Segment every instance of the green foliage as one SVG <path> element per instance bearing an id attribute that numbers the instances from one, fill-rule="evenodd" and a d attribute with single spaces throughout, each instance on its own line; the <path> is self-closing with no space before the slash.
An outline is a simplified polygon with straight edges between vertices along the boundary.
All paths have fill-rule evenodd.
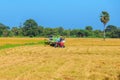
<path id="1" fill-rule="evenodd" d="M 98 38 L 102 38 L 102 31 L 98 30 L 94 30 L 93 33 L 93 37 Z"/>
<path id="2" fill-rule="evenodd" d="M 4 25 L 5 24 L 0 23 L 0 36 L 4 36 L 4 37 L 8 36 L 9 32 L 9 27 Z"/>
<path id="3" fill-rule="evenodd" d="M 106 28 L 106 35 L 111 38 L 120 38 L 120 29 L 113 25 L 108 25 Z"/>
<path id="4" fill-rule="evenodd" d="M 24 25 L 22 29 L 23 29 L 23 35 L 25 36 L 34 37 L 38 35 L 39 34 L 38 25 L 33 19 L 28 19 L 30 20 L 26 20 L 24 23 Z"/>
<path id="5" fill-rule="evenodd" d="M 11 36 L 22 36 L 23 35 L 22 30 L 22 28 L 14 27 L 12 27 L 11 32 Z"/>
<path id="6" fill-rule="evenodd" d="M 106 24 L 110 19 L 109 13 L 105 11 L 102 11 L 102 13 L 100 17 L 101 22 L 105 25 L 106 25 Z"/>
<path id="7" fill-rule="evenodd" d="M 67 37 L 81 37 L 81 38 L 83 37 L 88 38 L 86 37 L 93 38 L 101 38 L 103 34 L 103 31 L 99 30 L 93 30 L 92 26 L 86 26 L 85 29 L 64 29 L 64 28 L 60 26 L 60 27 L 53 28 L 41 26 L 38 25 L 36 21 L 32 19 L 30 19 L 26 20 L 23 24 L 23 26 L 17 27 L 12 27 L 10 30 L 9 27 L 4 25 L 5 24 L 0 23 L 0 36 L 3 37 L 13 37 L 11 36 L 16 37 L 48 37 L 50 35 L 61 35 Z M 104 31 L 106 32 L 106 36 L 110 38 L 120 38 L 120 28 L 116 26 L 113 25 L 109 25 L 109 27 L 108 25 Z M 103 12 L 103 13 L 102 17 L 103 15 L 105 16 L 109 16 L 109 15 Z"/>
<path id="8" fill-rule="evenodd" d="M 64 36 L 70 37 L 70 31 L 72 30 L 64 30 L 63 33 Z"/>
<path id="9" fill-rule="evenodd" d="M 93 30 L 92 26 L 86 26 L 85 30 L 92 31 Z"/>

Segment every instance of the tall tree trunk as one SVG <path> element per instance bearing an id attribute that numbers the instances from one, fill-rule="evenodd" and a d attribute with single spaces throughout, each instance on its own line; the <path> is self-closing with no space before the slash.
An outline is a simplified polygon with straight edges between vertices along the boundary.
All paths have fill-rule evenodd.
<path id="1" fill-rule="evenodd" d="M 105 42 L 106 37 L 106 33 L 105 32 L 106 28 L 106 24 L 104 24 L 104 32 L 103 37 L 104 35 L 103 39 Z"/>

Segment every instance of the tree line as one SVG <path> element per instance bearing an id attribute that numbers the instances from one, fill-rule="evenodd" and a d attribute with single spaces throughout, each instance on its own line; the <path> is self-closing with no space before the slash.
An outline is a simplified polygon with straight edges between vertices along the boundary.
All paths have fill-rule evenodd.
<path id="1" fill-rule="evenodd" d="M 93 27 L 91 26 L 86 26 L 85 29 L 64 29 L 64 28 L 60 26 L 60 27 L 53 28 L 47 27 L 39 26 L 36 21 L 32 19 L 29 19 L 25 21 L 22 26 L 19 26 L 10 28 L 10 27 L 5 25 L 1 23 L 0 24 L 0 37 L 48 37 L 50 35 L 60 35 L 68 37 L 77 37 L 92 38 L 102 38 L 104 33 L 103 32 L 102 30 L 93 30 Z M 119 27 L 112 25 L 108 25 L 105 30 L 106 34 L 106 37 L 111 38 L 120 38 L 120 27 Z"/>

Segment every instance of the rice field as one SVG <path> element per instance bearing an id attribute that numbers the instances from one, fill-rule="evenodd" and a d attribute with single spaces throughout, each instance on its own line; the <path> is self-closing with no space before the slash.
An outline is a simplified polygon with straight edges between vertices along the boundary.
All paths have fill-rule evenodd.
<path id="1" fill-rule="evenodd" d="M 56 48 L 49 46 L 40 45 L 22 46 L 11 48 L 5 49 L 1 49 L 0 52 L 0 80 L 120 80 L 120 39 L 106 39 L 106 41 L 103 41 L 103 39 L 79 38 L 67 38 L 65 43 L 66 47 L 64 48 Z M 42 40 L 44 40 L 44 38 L 0 38 L 0 46 L 2 46 L 6 44 L 16 44 L 33 43 L 38 42 Z"/>
<path id="2" fill-rule="evenodd" d="M 44 38 L 34 38 L 36 39 L 32 38 L 0 38 L 0 46 L 2 46 L 8 44 L 19 44 L 32 43 L 36 43 L 42 40 L 44 40 Z"/>

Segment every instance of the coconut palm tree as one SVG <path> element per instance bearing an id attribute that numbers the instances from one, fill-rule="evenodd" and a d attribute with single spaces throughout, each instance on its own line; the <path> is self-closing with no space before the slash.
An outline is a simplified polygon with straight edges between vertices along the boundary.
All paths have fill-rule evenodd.
<path id="1" fill-rule="evenodd" d="M 104 29 L 103 33 L 104 32 L 103 37 L 104 41 L 106 37 L 105 28 L 106 30 L 106 25 L 107 23 L 110 19 L 109 13 L 105 11 L 102 11 L 102 13 L 100 17 L 101 22 L 104 24 Z"/>

